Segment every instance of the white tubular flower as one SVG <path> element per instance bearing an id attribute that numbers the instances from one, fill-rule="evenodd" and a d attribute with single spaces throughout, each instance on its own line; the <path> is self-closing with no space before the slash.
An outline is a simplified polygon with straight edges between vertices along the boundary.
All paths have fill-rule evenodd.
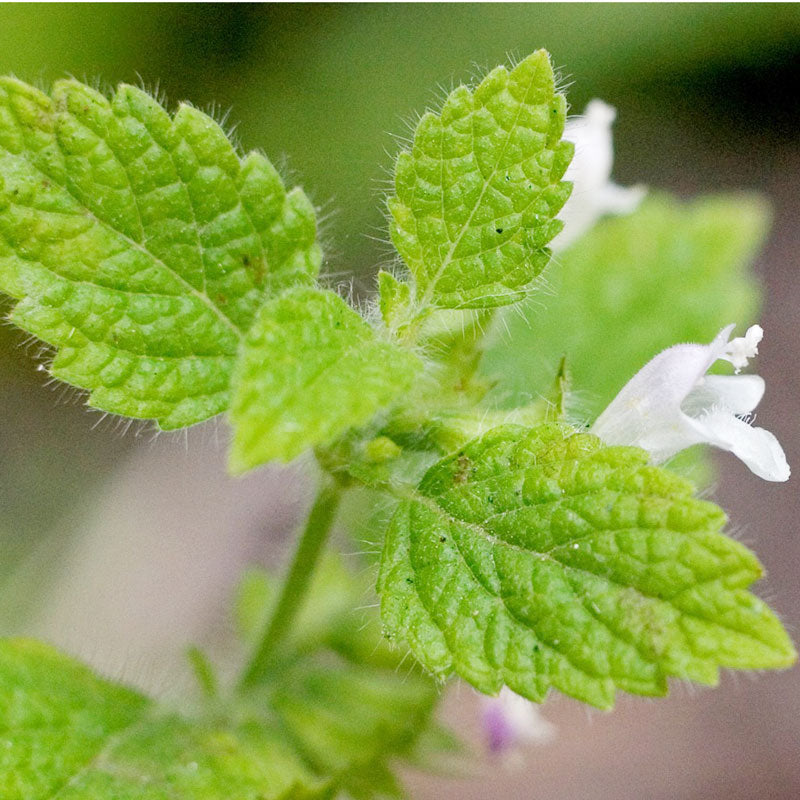
<path id="1" fill-rule="evenodd" d="M 481 696 L 482 708 L 482 720 L 488 748 L 491 753 L 496 755 L 508 752 L 524 742 L 532 742 L 543 743 L 552 739 L 556 728 L 542 716 L 537 705 L 515 693 L 507 687 L 503 687 L 496 697 Z"/>
<path id="2" fill-rule="evenodd" d="M 783 451 L 774 435 L 762 428 L 754 427 L 746 420 L 763 397 L 765 383 L 758 375 L 738 375 L 728 376 L 706 375 L 707 370 L 719 359 L 729 361 L 738 373 L 757 352 L 764 331 L 757 325 L 750 327 L 745 336 L 728 341 L 735 325 L 728 325 L 709 345 L 681 344 L 668 348 L 653 358 L 628 382 L 592 426 L 591 431 L 609 445 L 634 445 L 649 451 L 656 462 L 664 461 L 681 450 L 698 443 L 707 443 L 731 452 L 743 461 L 753 473 L 768 481 L 786 481 L 791 473 Z"/>
<path id="3" fill-rule="evenodd" d="M 553 241 L 551 247 L 556 251 L 562 251 L 596 223 L 599 218 L 607 214 L 627 214 L 635 211 L 645 194 L 645 189 L 641 187 L 624 188 L 613 183 L 610 178 L 613 164 L 613 150 L 611 126 L 616 116 L 616 110 L 602 101 L 595 99 L 588 104 L 583 115 L 567 121 L 563 138 L 575 143 L 575 153 L 564 179 L 574 182 L 573 190 L 560 215 L 565 224 L 563 229 Z"/>

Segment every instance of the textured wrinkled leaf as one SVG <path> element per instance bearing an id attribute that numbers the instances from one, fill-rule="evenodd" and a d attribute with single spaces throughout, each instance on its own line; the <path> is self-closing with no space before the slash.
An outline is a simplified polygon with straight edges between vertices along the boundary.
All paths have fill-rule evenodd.
<path id="1" fill-rule="evenodd" d="M 329 443 L 348 429 L 365 423 L 383 407 L 389 404 L 410 385 L 418 366 L 418 358 L 413 354 L 379 338 L 375 331 L 335 293 L 311 288 L 297 288 L 265 303 L 245 340 L 235 374 L 231 418 L 235 431 L 231 455 L 231 470 L 240 472 L 271 460 L 289 461 L 311 446 Z"/>
<path id="2" fill-rule="evenodd" d="M 387 534 L 379 581 L 384 626 L 391 637 L 403 637 L 424 666 L 441 677 L 454 671 L 484 692 L 494 693 L 504 684 L 530 699 L 542 701 L 550 687 L 600 707 L 612 706 L 616 689 L 647 695 L 666 694 L 668 676 L 715 684 L 719 667 L 759 669 L 789 666 L 797 656 L 774 613 L 746 589 L 763 574 L 754 554 L 721 533 L 726 518 L 718 506 L 692 498 L 691 486 L 678 476 L 647 464 L 647 454 L 635 448 L 605 447 L 593 436 L 550 423 L 533 428 L 509 425 L 496 428 L 430 468 L 414 493 L 398 507 Z"/>
<path id="3" fill-rule="evenodd" d="M 171 117 L 153 98 L 137 88 L 121 85 L 111 99 L 73 80 L 57 82 L 49 96 L 13 78 L 0 78 L 0 289 L 18 300 L 11 321 L 57 350 L 49 370 L 55 377 L 89 391 L 89 405 L 129 417 L 155 419 L 162 428 L 181 428 L 228 409 L 229 382 L 238 347 L 267 291 L 314 279 L 320 263 L 313 207 L 299 188 L 287 192 L 269 160 L 253 152 L 241 160 L 221 128 L 208 116 L 185 104 Z"/>
<path id="4" fill-rule="evenodd" d="M 25 640 L 8 640 L 0 643 L 0 795 L 6 800 L 109 800 L 162 800 L 169 797 L 203 800 L 279 800 L 332 797 L 330 780 L 318 777 L 275 728 L 252 720 L 236 726 L 187 721 L 165 711 L 138 693 L 97 678 L 90 670 L 45 645 Z"/>
<path id="5" fill-rule="evenodd" d="M 571 184 L 561 181 L 572 155 L 573 145 L 562 140 L 566 109 L 565 96 L 556 93 L 548 54 L 541 50 L 524 59 L 511 71 L 501 66 L 492 71 L 474 91 L 462 85 L 448 96 L 439 115 L 426 112 L 416 128 L 412 149 L 399 154 L 395 168 L 395 195 L 389 201 L 392 239 L 415 280 L 418 304 L 455 308 L 502 306 L 520 299 L 550 258 L 546 245 L 562 227 L 555 217 L 569 195 Z"/>
<path id="6" fill-rule="evenodd" d="M 633 374 L 658 352 L 681 341 L 710 341 L 724 325 L 735 322 L 745 326 L 753 320 L 759 304 L 759 288 L 748 270 L 769 226 L 769 213 L 762 199 L 749 195 L 725 195 L 683 203 L 664 195 L 653 195 L 629 216 L 606 219 L 560 256 L 546 276 L 552 291 L 505 316 L 483 360 L 482 371 L 497 381 L 496 395 L 508 406 L 522 405 L 548 393 L 562 357 L 566 356 L 577 415 L 589 420 L 601 412 Z"/>

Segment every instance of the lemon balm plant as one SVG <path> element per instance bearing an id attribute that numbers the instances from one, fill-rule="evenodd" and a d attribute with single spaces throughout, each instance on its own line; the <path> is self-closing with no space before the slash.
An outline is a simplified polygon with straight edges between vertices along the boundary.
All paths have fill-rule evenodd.
<path id="1" fill-rule="evenodd" d="M 612 109 L 597 101 L 570 122 L 546 52 L 538 51 L 511 68 L 497 67 L 474 87 L 460 86 L 417 124 L 412 143 L 396 159 L 387 216 L 398 268 L 379 273 L 377 298 L 359 311 L 321 281 L 314 208 L 300 188 L 287 188 L 266 156 L 238 153 L 216 122 L 187 104 L 171 114 L 143 90 L 122 85 L 110 98 L 72 80 L 56 83 L 49 95 L 10 77 L 0 81 L 0 289 L 16 301 L 9 319 L 49 347 L 48 372 L 85 392 L 90 407 L 175 430 L 224 413 L 231 425 L 230 470 L 237 474 L 312 451 L 318 465 L 318 491 L 285 578 L 250 570 L 242 580 L 234 614 L 242 642 L 241 672 L 224 686 L 205 654 L 191 651 L 200 692 L 176 710 L 102 678 L 41 642 L 15 639 L 0 643 L 0 794 L 9 800 L 125 798 L 369 798 L 403 793 L 393 772 L 396 761 L 426 762 L 453 743 L 433 717 L 443 682 L 459 677 L 484 694 L 487 735 L 496 750 L 536 730 L 535 708 L 553 689 L 600 708 L 611 708 L 617 691 L 663 696 L 671 678 L 715 684 L 720 668 L 769 669 L 792 665 L 796 653 L 775 614 L 749 590 L 763 572 L 754 554 L 724 534 L 725 513 L 697 496 L 678 453 L 703 442 L 730 451 L 766 480 L 786 480 L 790 471 L 776 438 L 748 421 L 765 388 L 757 375 L 705 374 L 717 362 L 741 370 L 758 350 L 760 327 L 734 338 L 731 321 L 752 322 L 757 293 L 745 270 L 767 224 L 758 198 L 725 195 L 685 204 L 610 183 Z M 363 610 L 363 574 L 326 546 L 346 495 L 359 494 L 360 510 L 383 542 L 374 572 L 381 619 Z"/>

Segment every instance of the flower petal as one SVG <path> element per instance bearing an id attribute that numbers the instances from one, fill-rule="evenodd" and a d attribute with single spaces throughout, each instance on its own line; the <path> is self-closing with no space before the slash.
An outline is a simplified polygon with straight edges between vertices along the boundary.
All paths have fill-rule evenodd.
<path id="1" fill-rule="evenodd" d="M 720 358 L 729 361 L 734 367 L 737 374 L 744 367 L 748 365 L 748 360 L 758 354 L 758 345 L 763 337 L 763 330 L 760 325 L 752 325 L 746 332 L 744 337 L 738 337 L 729 342 Z"/>
<path id="2" fill-rule="evenodd" d="M 489 750 L 494 754 L 503 753 L 524 742 L 544 743 L 554 737 L 555 727 L 543 717 L 537 705 L 515 693 L 507 687 L 503 687 L 497 696 L 481 698 L 483 708 L 482 715 Z"/>
<path id="3" fill-rule="evenodd" d="M 697 417 L 715 407 L 722 407 L 738 415 L 749 414 L 754 410 L 762 398 L 765 390 L 765 382 L 760 376 L 754 375 L 720 376 L 711 375 L 705 377 L 690 393 L 682 405 L 682 410 L 690 416 Z"/>
<path id="4" fill-rule="evenodd" d="M 575 143 L 575 154 L 565 176 L 566 180 L 573 182 L 573 190 L 560 215 L 565 227 L 550 244 L 555 252 L 562 251 L 592 227 L 603 215 L 632 213 L 645 195 L 644 187 L 623 188 L 612 183 L 610 179 L 613 163 L 612 125 L 616 116 L 616 109 L 597 99 L 590 101 L 582 116 L 570 119 L 565 126 L 564 138 Z"/>
<path id="5" fill-rule="evenodd" d="M 682 419 L 681 406 L 708 369 L 725 349 L 734 325 L 729 325 L 709 345 L 691 344 L 676 345 L 661 352 L 636 373 L 598 418 L 590 430 L 610 445 L 636 445 L 651 449 L 642 443 L 645 437 L 652 435 L 659 441 L 664 434 L 668 439 L 674 434 L 685 437 L 686 431 Z"/>
<path id="6" fill-rule="evenodd" d="M 713 410 L 690 422 L 704 441 L 731 452 L 743 461 L 755 475 L 770 481 L 787 481 L 790 475 L 790 469 L 781 445 L 773 434 L 762 428 L 752 426 L 725 410 Z"/>

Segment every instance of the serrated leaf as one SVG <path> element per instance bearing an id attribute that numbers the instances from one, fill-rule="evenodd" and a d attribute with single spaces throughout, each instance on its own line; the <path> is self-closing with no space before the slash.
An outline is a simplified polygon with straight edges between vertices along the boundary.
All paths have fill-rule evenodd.
<path id="1" fill-rule="evenodd" d="M 524 297 L 532 280 L 540 273 L 550 258 L 546 245 L 562 227 L 555 217 L 569 195 L 572 185 L 561 180 L 572 156 L 573 146 L 561 140 L 566 112 L 565 96 L 556 93 L 549 55 L 543 49 L 522 60 L 511 72 L 502 66 L 492 71 L 474 91 L 461 85 L 447 97 L 440 114 L 426 113 L 417 126 L 411 151 L 400 152 L 395 167 L 395 195 L 389 201 L 392 239 L 414 279 L 419 307 L 482 308 L 509 304 Z"/>
<path id="2" fill-rule="evenodd" d="M 751 195 L 723 195 L 684 203 L 665 195 L 651 195 L 632 215 L 606 219 L 560 256 L 547 276 L 553 291 L 505 316 L 484 358 L 481 371 L 497 381 L 496 395 L 507 406 L 522 405 L 547 394 L 561 359 L 566 356 L 573 389 L 577 392 L 579 418 L 590 419 L 599 414 L 637 370 L 658 352 L 678 342 L 709 341 L 725 325 L 735 321 L 746 326 L 758 310 L 760 290 L 748 270 L 769 228 L 769 211 L 762 199 Z"/>
<path id="3" fill-rule="evenodd" d="M 297 288 L 267 302 L 260 311 L 244 343 L 233 381 L 234 387 L 231 416 L 235 431 L 230 463 L 233 472 L 240 472 L 271 460 L 289 461 L 310 447 L 329 443 L 348 429 L 362 425 L 409 387 L 419 365 L 417 356 L 381 338 L 346 302 L 333 292 L 307 288 Z"/>
<path id="4" fill-rule="evenodd" d="M 252 720 L 237 726 L 191 722 L 157 707 L 154 703 L 135 692 L 100 679 L 87 668 L 40 643 L 24 640 L 7 640 L 0 643 L 0 794 L 6 800 L 101 800 L 160 800 L 169 797 L 203 800 L 292 800 L 332 796 L 330 780 L 315 775 L 275 728 Z"/>
<path id="5" fill-rule="evenodd" d="M 726 515 L 715 505 L 692 498 L 690 484 L 673 474 L 649 465 L 647 454 L 635 448 L 604 447 L 596 437 L 553 424 L 531 428 L 500 426 L 433 466 L 413 494 L 399 506 L 387 533 L 379 581 L 384 625 L 391 636 L 404 638 L 424 666 L 441 677 L 454 671 L 484 692 L 494 693 L 504 684 L 530 699 L 541 701 L 551 687 L 596 706 L 611 707 L 617 689 L 640 694 L 666 694 L 668 676 L 715 684 L 719 667 L 755 669 L 787 667 L 797 658 L 790 641 L 773 612 L 746 589 L 763 574 L 754 554 L 721 533 Z"/>
<path id="6" fill-rule="evenodd" d="M 49 96 L 13 78 L 0 78 L 0 289 L 18 300 L 10 319 L 57 350 L 49 370 L 55 377 L 89 391 L 89 405 L 129 417 L 154 419 L 164 429 L 187 426 L 228 409 L 229 382 L 238 347 L 268 289 L 275 290 L 314 279 L 320 263 L 313 207 L 300 189 L 287 192 L 269 160 L 253 152 L 241 160 L 223 131 L 210 117 L 185 104 L 171 117 L 149 94 L 122 84 L 111 99 L 73 80 L 59 81 Z"/>

